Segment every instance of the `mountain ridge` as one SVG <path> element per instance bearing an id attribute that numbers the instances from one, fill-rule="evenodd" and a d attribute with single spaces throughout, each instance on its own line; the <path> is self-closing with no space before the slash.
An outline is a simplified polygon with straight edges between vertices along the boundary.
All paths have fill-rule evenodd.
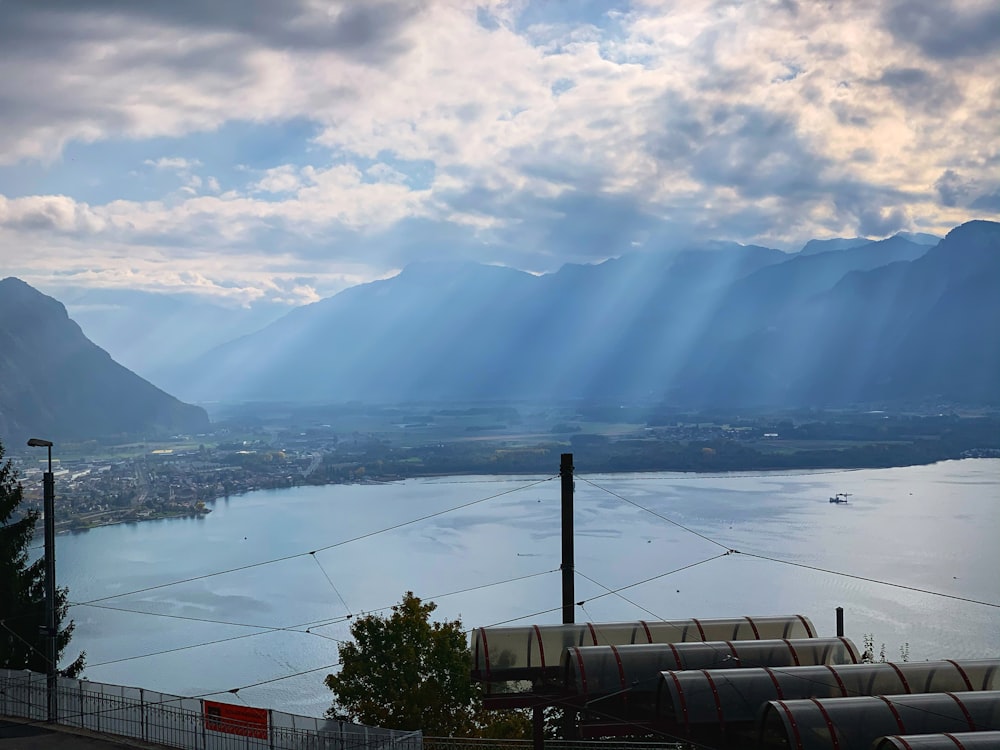
<path id="1" fill-rule="evenodd" d="M 0 280 L 0 438 L 19 444 L 30 434 L 48 439 L 80 439 L 115 434 L 194 431 L 205 430 L 209 424 L 207 414 L 199 407 L 182 403 L 115 362 L 107 352 L 91 342 L 69 316 L 63 304 L 13 276 Z"/>

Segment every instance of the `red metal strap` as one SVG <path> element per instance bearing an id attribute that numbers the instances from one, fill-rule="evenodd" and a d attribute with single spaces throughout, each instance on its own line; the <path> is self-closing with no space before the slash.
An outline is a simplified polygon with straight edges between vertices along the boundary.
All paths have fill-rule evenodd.
<path id="1" fill-rule="evenodd" d="M 944 660 L 946 661 L 954 666 L 964 681 L 969 691 L 975 690 L 967 674 L 963 668 L 955 661 L 950 659 Z"/>
<path id="2" fill-rule="evenodd" d="M 639 621 L 642 626 L 645 632 L 647 639 L 647 643 L 652 643 L 653 640 L 648 624 L 644 621 L 641 620 Z"/>
<path id="3" fill-rule="evenodd" d="M 701 670 L 705 676 L 712 691 L 716 706 L 719 725 L 720 729 L 724 731 L 725 727 L 724 715 L 718 691 L 714 681 L 708 670 Z"/>
<path id="4" fill-rule="evenodd" d="M 905 676 L 898 666 L 892 662 L 888 662 L 888 665 L 895 671 L 901 682 L 907 694 L 911 694 L 912 691 Z"/>
<path id="5" fill-rule="evenodd" d="M 970 731 L 977 731 L 977 726 L 968 710 L 959 698 L 951 692 L 947 692 L 946 694 L 953 699 L 960 708 L 965 717 L 967 722 L 968 722 Z"/>
<path id="6" fill-rule="evenodd" d="M 742 666 L 741 659 L 737 650 L 733 642 L 729 641 L 724 641 L 730 649 L 732 659 L 736 662 L 737 666 Z"/>
<path id="7" fill-rule="evenodd" d="M 598 645 L 598 639 L 597 634 L 594 628 L 592 623 L 588 622 L 587 624 L 593 641 L 593 645 Z"/>
<path id="8" fill-rule="evenodd" d="M 792 656 L 795 666 L 801 666 L 797 653 L 788 638 L 784 638 L 780 640 L 782 640 L 786 645 L 789 651 Z"/>
<path id="9" fill-rule="evenodd" d="M 891 739 L 895 740 L 902 744 L 904 750 L 912 750 L 912 746 L 902 737 L 898 735 L 891 738 Z"/>
<path id="10" fill-rule="evenodd" d="M 620 680 L 620 686 L 623 691 L 627 688 L 625 675 L 621 658 L 618 649 L 615 645 L 611 645 L 610 647 L 615 657 L 617 664 Z"/>
<path id="11" fill-rule="evenodd" d="M 777 697 L 780 700 L 784 698 L 783 691 L 779 682 L 770 667 L 763 667 L 763 668 L 770 678 L 775 688 Z"/>
<path id="12" fill-rule="evenodd" d="M 823 665 L 833 674 L 838 685 L 842 693 L 842 697 L 848 697 L 848 692 L 845 685 L 834 667 L 830 665 Z"/>
<path id="13" fill-rule="evenodd" d="M 792 713 L 781 699 L 775 702 L 783 709 L 792 728 L 797 750 L 803 750 L 803 746 L 801 736 L 796 722 Z"/>
<path id="14" fill-rule="evenodd" d="M 965 750 L 965 747 L 961 741 L 950 733 L 943 733 L 943 735 L 954 742 L 956 746 L 960 750 Z"/>
<path id="15" fill-rule="evenodd" d="M 538 644 L 540 662 L 541 662 L 540 666 L 544 669 L 546 666 L 545 662 L 544 649 L 541 632 L 537 625 L 533 625 L 533 627 Z M 530 654 L 530 648 L 529 650 L 529 656 Z"/>
<path id="16" fill-rule="evenodd" d="M 836 728 L 824 706 L 815 698 L 809 699 L 816 705 L 825 721 L 831 738 L 832 746 L 835 750 L 840 750 L 839 739 L 837 733 Z"/>
<path id="17" fill-rule="evenodd" d="M 806 630 L 807 636 L 808 638 L 812 638 L 816 637 L 810 626 L 808 621 L 800 614 L 796 616 L 802 623 Z"/>
<path id="18" fill-rule="evenodd" d="M 706 636 L 705 632 L 701 624 L 698 619 L 692 618 L 692 620 L 698 628 L 701 638 L 703 642 L 708 640 Z"/>
<path id="19" fill-rule="evenodd" d="M 748 622 L 753 630 L 754 634 L 756 640 L 760 640 L 761 638 L 757 627 L 751 617 L 745 615 L 745 618 Z"/>
<path id="20" fill-rule="evenodd" d="M 587 695 L 587 682 L 585 669 L 579 647 L 573 646 L 573 650 L 576 656 L 581 682 L 582 694 Z"/>
<path id="21" fill-rule="evenodd" d="M 675 661 L 676 665 L 676 669 L 681 670 L 685 669 L 685 666 L 682 662 L 680 655 L 678 651 L 673 643 L 669 643 L 667 644 L 672 651 Z"/>
<path id="22" fill-rule="evenodd" d="M 886 703 L 894 717 L 900 732 L 900 734 L 907 734 L 907 730 L 895 705 L 885 696 L 879 695 L 881 696 L 874 696 Z"/>
<path id="23" fill-rule="evenodd" d="M 673 679 L 677 689 L 680 706 L 682 712 L 685 735 L 689 735 L 690 731 L 689 716 L 683 689 L 674 671 L 668 671 L 664 673 L 669 675 Z"/>
<path id="24" fill-rule="evenodd" d="M 852 663 L 856 664 L 859 663 L 856 656 L 855 651 L 852 643 L 843 637 L 838 638 L 845 646 L 852 660 Z"/>

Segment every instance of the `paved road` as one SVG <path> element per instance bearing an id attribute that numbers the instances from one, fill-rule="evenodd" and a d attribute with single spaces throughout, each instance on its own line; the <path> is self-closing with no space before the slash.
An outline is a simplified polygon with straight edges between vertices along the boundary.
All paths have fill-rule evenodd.
<path id="1" fill-rule="evenodd" d="M 92 733 L 82 733 L 77 730 L 53 729 L 35 724 L 4 720 L 0 719 L 0 750 L 121 750 L 125 748 L 141 748 L 145 750 L 158 747 L 142 743 L 134 744 L 126 739 L 114 740 Z"/>

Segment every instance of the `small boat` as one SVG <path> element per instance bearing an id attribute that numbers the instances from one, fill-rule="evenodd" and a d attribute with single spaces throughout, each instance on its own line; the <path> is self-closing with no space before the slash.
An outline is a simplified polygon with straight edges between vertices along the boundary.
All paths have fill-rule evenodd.
<path id="1" fill-rule="evenodd" d="M 847 498 L 851 496 L 851 493 L 838 493 L 834 496 L 829 498 L 829 503 L 840 504 L 847 504 L 848 502 Z"/>

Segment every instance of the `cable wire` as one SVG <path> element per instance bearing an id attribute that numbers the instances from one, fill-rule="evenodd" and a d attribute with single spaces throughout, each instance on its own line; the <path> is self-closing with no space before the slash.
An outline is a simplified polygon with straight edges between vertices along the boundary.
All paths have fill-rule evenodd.
<path id="1" fill-rule="evenodd" d="M 611 490 L 584 478 L 580 477 L 582 481 L 648 513 L 720 547 L 727 549 L 729 553 L 738 554 L 825 573 L 902 589 L 994 608 L 1000 608 L 1000 603 L 985 601 L 882 580 L 787 560 L 758 553 L 745 552 L 732 548 L 675 521 Z"/>
<path id="2" fill-rule="evenodd" d="M 475 505 L 542 484 L 559 476 L 555 475 L 528 484 L 500 492 L 492 495 L 428 514 L 384 528 L 369 532 L 306 552 L 297 553 L 228 569 L 154 585 L 126 592 L 100 597 L 83 602 L 74 603 L 68 606 L 79 606 L 101 602 L 187 583 L 303 557 L 366 539 Z"/>
<path id="3" fill-rule="evenodd" d="M 741 552 L 746 556 L 829 574 L 911 591 L 965 602 L 995 608 L 1000 608 L 1000 603 L 979 600 L 907 585 L 824 568 L 820 567 L 749 552 Z"/>
<path id="4" fill-rule="evenodd" d="M 601 490 L 618 499 L 650 514 L 698 537 L 730 552 L 737 551 L 730 548 L 730 547 L 686 526 L 621 495 L 611 490 L 583 477 L 578 477 L 584 482 L 596 488 Z"/>

